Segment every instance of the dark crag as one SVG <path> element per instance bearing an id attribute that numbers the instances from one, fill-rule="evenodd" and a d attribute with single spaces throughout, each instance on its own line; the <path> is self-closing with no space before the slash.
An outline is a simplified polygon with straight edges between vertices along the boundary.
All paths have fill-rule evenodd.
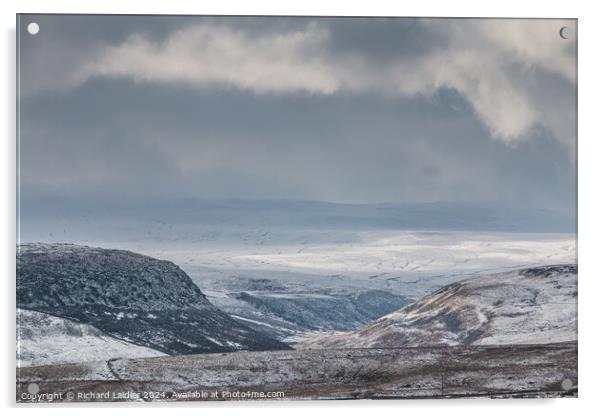
<path id="1" fill-rule="evenodd" d="M 288 349 L 287 345 L 258 332 L 238 322 L 212 305 L 184 271 L 173 263 L 121 250 L 111 250 L 66 244 L 25 244 L 17 247 L 17 307 L 46 313 L 91 325 L 116 338 L 155 349 L 170 354 L 180 354 L 245 350 L 263 350 Z"/>

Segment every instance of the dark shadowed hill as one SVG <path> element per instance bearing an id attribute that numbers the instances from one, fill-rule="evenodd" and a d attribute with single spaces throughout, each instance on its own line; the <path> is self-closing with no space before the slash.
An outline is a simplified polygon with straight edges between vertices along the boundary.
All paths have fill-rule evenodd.
<path id="1" fill-rule="evenodd" d="M 17 247 L 17 307 L 50 314 L 93 326 L 113 337 L 170 354 L 180 354 L 245 350 L 264 350 L 287 349 L 287 345 L 254 330 L 235 320 L 211 304 L 183 270 L 174 264 L 123 250 L 112 250 L 67 244 L 24 244 Z"/>

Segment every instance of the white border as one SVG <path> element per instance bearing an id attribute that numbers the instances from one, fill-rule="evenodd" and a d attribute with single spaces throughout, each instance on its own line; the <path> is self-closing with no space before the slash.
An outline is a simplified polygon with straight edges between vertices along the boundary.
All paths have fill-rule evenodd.
<path id="1" fill-rule="evenodd" d="M 519 412 L 540 413 L 548 415 L 586 414 L 595 409 L 600 382 L 601 328 L 599 319 L 602 293 L 602 279 L 601 202 L 602 176 L 600 172 L 602 153 L 600 130 L 600 76 L 602 72 L 598 40 L 602 39 L 602 16 L 596 11 L 595 2 L 560 1 L 528 2 L 524 0 L 508 0 L 495 2 L 459 0 L 449 1 L 388 2 L 379 0 L 345 1 L 309 0 L 297 1 L 239 0 L 206 2 L 189 0 L 154 0 L 138 1 L 116 0 L 93 1 L 45 0 L 0 1 L 3 31 L 2 54 L 2 124 L 4 130 L 0 160 L 2 207 L 2 246 L 0 250 L 4 301 L 3 315 L 5 332 L 2 340 L 2 403 L 14 412 L 14 384 L 15 236 L 15 13 L 63 13 L 172 14 L 241 14 L 383 16 L 545 17 L 579 18 L 579 295 L 579 399 L 541 400 L 495 400 L 483 399 L 465 400 L 306 402 L 268 403 L 206 403 L 186 405 L 130 405 L 126 411 L 159 414 L 174 406 L 172 412 L 211 413 L 215 412 L 247 415 L 324 413 L 340 411 L 353 415 L 364 414 L 372 409 L 380 413 L 400 415 L 414 413 L 439 415 L 457 412 L 467 416 L 471 414 L 493 416 Z M 36 407 L 41 411 L 59 414 L 83 411 L 74 405 Z M 106 412 L 100 405 L 90 405 L 85 411 L 95 415 Z M 35 411 L 33 406 L 20 406 L 19 412 Z M 116 404 L 108 406 L 116 410 L 124 405 Z"/>

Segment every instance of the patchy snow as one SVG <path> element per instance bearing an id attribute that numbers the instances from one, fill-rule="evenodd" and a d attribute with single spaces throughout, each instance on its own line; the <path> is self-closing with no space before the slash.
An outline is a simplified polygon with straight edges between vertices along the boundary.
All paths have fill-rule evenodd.
<path id="1" fill-rule="evenodd" d="M 208 336 L 206 336 L 206 338 L 215 344 L 222 346 L 224 345 L 219 341 L 215 339 Z"/>
<path id="2" fill-rule="evenodd" d="M 235 315 L 230 315 L 234 318 L 238 320 L 240 320 L 244 322 L 255 323 L 253 324 L 270 327 L 274 328 L 273 327 L 273 326 L 269 324 L 255 320 L 250 319 Z"/>
<path id="3" fill-rule="evenodd" d="M 556 396 L 577 394 L 577 343 L 539 345 L 485 347 L 481 346 L 371 349 L 301 350 L 291 351 L 241 352 L 218 354 L 186 355 L 87 363 L 65 366 L 28 367 L 18 373 L 17 393 L 24 392 L 32 381 L 38 383 L 41 392 L 72 391 L 108 391 L 115 393 L 131 390 L 137 385 L 139 390 L 160 391 L 169 394 L 156 396 L 155 400 L 181 400 L 178 396 L 170 396 L 169 392 L 206 391 L 281 391 L 284 399 L 332 399 L 489 396 L 515 394 L 519 396 Z M 561 384 L 566 378 L 573 382 L 571 390 L 562 389 Z M 210 400 L 233 399 L 223 396 L 204 399 Z M 98 400 L 116 400 L 114 395 Z M 197 396 L 192 400 L 204 400 Z"/>

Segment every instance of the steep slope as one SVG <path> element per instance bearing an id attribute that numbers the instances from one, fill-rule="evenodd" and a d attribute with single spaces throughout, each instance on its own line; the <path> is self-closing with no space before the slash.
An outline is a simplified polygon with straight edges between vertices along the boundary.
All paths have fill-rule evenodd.
<path id="1" fill-rule="evenodd" d="M 17 309 L 17 367 L 45 365 L 52 365 L 81 362 L 91 359 L 106 360 L 118 358 L 141 358 L 165 355 L 159 351 L 125 342 L 106 335 L 93 326 L 78 323 L 65 319 L 43 313 L 33 311 Z"/>
<path id="2" fill-rule="evenodd" d="M 231 295 L 238 304 L 234 304 L 233 299 L 228 299 L 229 303 L 221 302 L 216 303 L 224 310 L 232 313 L 235 318 L 241 320 L 257 330 L 276 337 L 287 335 L 286 329 L 290 329 L 288 334 L 300 333 L 321 330 L 348 330 L 356 328 L 412 302 L 410 299 L 381 290 L 368 290 L 355 295 L 343 293 L 293 293 L 282 290 L 273 292 L 261 291 L 235 293 Z M 253 321 L 261 322 L 254 326 Z"/>
<path id="3" fill-rule="evenodd" d="M 50 314 L 93 326 L 110 336 L 170 354 L 179 354 L 244 350 L 260 350 L 287 349 L 287 345 L 258 332 L 238 322 L 212 305 L 184 271 L 173 263 L 121 250 L 111 250 L 66 244 L 25 244 L 17 247 L 17 307 Z"/>
<path id="4" fill-rule="evenodd" d="M 297 344 L 297 348 L 379 348 L 439 345 L 488 345 L 511 344 L 540 344 L 577 340 L 577 265 L 559 265 L 537 267 L 465 280 L 448 285 L 426 297 L 355 331 L 329 334 L 309 339 Z"/>

